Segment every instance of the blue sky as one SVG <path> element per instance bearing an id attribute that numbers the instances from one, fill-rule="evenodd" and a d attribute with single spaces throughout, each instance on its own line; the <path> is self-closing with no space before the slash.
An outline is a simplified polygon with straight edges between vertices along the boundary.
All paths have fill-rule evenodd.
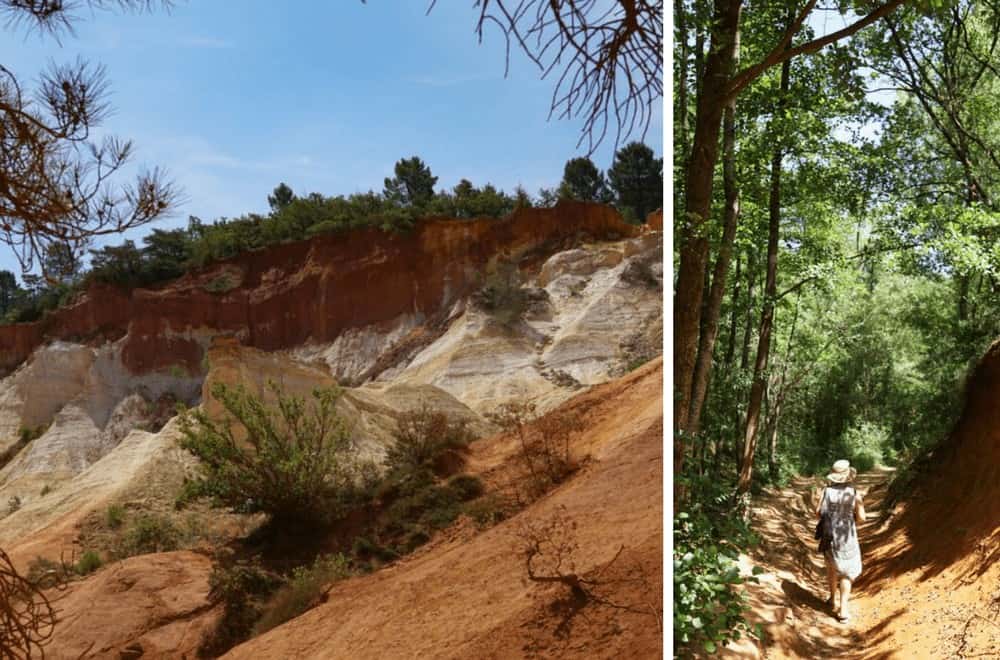
<path id="1" fill-rule="evenodd" d="M 577 146 L 582 120 L 547 120 L 554 80 L 540 80 L 538 68 L 513 49 L 509 75 L 504 79 L 504 37 L 496 30 L 488 30 L 481 45 L 473 31 L 477 15 L 472 0 L 441 0 L 428 16 L 425 0 L 300 2 L 192 0 L 166 12 L 139 15 L 83 11 L 74 34 L 55 39 L 5 27 L 0 34 L 0 61 L 24 80 L 33 80 L 46 61 L 70 62 L 78 56 L 106 66 L 114 113 L 104 125 L 110 133 L 135 140 L 135 165 L 164 166 L 187 197 L 175 216 L 157 226 L 182 225 L 190 214 L 207 220 L 267 209 L 266 195 L 282 180 L 299 193 L 346 194 L 380 188 L 399 158 L 419 155 L 439 178 L 438 187 L 452 188 L 463 176 L 479 186 L 488 182 L 511 191 L 519 183 L 531 192 L 558 184 L 565 161 L 585 151 Z M 663 155 L 662 99 L 644 142 Z M 591 157 L 602 170 L 610 165 L 613 154 L 613 136 Z M 18 270 L 12 256 L 0 248 L 0 269 Z"/>

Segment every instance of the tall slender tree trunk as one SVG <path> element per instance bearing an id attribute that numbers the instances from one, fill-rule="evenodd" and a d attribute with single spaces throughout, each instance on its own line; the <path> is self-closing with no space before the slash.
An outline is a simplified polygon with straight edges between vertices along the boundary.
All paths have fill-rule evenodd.
<path id="1" fill-rule="evenodd" d="M 770 352 L 776 290 L 776 282 L 781 203 L 780 199 L 783 152 L 779 139 L 772 158 L 769 203 L 769 224 L 766 279 L 757 350 L 746 420 L 737 490 L 741 494 L 749 492 L 752 479 L 753 463 L 762 403 L 767 383 L 766 373 Z M 789 85 L 791 59 L 782 63 L 779 96 L 776 115 L 783 109 Z"/>
<path id="2" fill-rule="evenodd" d="M 687 115 L 688 103 L 688 69 L 689 63 L 687 18 L 684 0 L 675 0 L 674 6 L 675 22 L 677 34 L 677 59 L 678 63 L 677 94 L 676 98 L 677 108 L 676 113 L 677 132 L 675 146 L 683 150 L 681 154 L 686 154 L 688 149 L 688 119 Z"/>
<path id="3" fill-rule="evenodd" d="M 749 365 L 749 355 L 753 321 L 754 293 L 756 278 L 756 252 L 754 247 L 750 247 L 748 255 L 747 272 L 747 299 L 745 315 L 744 331 L 742 342 L 740 366 L 741 370 L 746 370 Z"/>
<path id="4" fill-rule="evenodd" d="M 695 367 L 688 424 L 689 433 L 697 437 L 700 431 L 701 415 L 709 384 L 715 345 L 719 330 L 719 321 L 740 211 L 740 196 L 736 174 L 735 157 L 736 134 L 735 117 L 736 101 L 735 96 L 727 105 L 724 112 L 723 137 L 723 182 L 725 198 L 723 233 L 715 265 L 707 302 L 705 306 L 699 342 L 698 355 Z M 737 32 L 735 50 L 731 64 L 730 76 L 739 65 L 739 36 Z"/>
<path id="5" fill-rule="evenodd" d="M 738 319 L 738 306 L 740 293 L 741 277 L 741 255 L 737 254 L 735 274 L 733 280 L 733 291 L 731 295 L 730 326 L 727 349 L 725 360 L 727 367 L 731 367 L 735 358 L 735 350 Z"/>
<path id="6" fill-rule="evenodd" d="M 708 251 L 708 232 L 707 221 L 711 209 L 713 178 L 717 158 L 722 116 L 728 92 L 729 73 L 734 54 L 742 4 L 741 0 L 715 0 L 715 16 L 709 52 L 706 58 L 702 87 L 697 104 L 694 139 L 685 184 L 686 197 L 684 217 L 680 219 L 680 262 L 674 302 L 674 429 L 674 473 L 682 472 L 689 421 L 691 390 L 698 347 L 700 318 Z"/>

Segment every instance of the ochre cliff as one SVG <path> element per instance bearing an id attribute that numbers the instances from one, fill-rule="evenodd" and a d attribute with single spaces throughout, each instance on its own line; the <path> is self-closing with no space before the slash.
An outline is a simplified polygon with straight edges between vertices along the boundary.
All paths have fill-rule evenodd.
<path id="1" fill-rule="evenodd" d="M 481 219 L 461 221 L 432 218 L 421 221 L 410 233 L 396 234 L 368 229 L 276 246 L 216 263 L 156 288 L 127 291 L 105 286 L 94 286 L 74 304 L 57 310 L 36 323 L 0 326 L 0 373 L 11 371 L 43 343 L 55 339 L 78 341 L 126 337 L 121 358 L 134 374 L 181 366 L 196 372 L 212 335 L 236 334 L 244 345 L 274 351 L 308 342 L 330 342 L 346 329 L 388 322 L 404 314 L 434 315 L 477 284 L 486 266 L 497 259 L 546 255 L 577 237 L 611 239 L 638 235 L 640 228 L 624 223 L 614 208 L 595 204 L 563 202 L 551 209 L 521 209 L 503 220 Z"/>

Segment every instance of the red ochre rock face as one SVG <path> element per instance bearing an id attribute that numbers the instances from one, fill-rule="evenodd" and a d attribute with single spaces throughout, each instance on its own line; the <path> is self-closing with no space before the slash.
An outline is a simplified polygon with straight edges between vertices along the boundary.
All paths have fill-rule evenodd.
<path id="1" fill-rule="evenodd" d="M 646 226 L 651 230 L 662 231 L 663 227 L 663 212 L 662 208 L 648 214 L 646 221 Z"/>
<path id="2" fill-rule="evenodd" d="M 409 312 L 429 316 L 470 291 L 486 267 L 497 260 L 553 252 L 573 238 L 615 239 L 636 236 L 640 228 L 625 223 L 613 208 L 597 204 L 562 202 L 552 209 L 521 209 L 502 220 L 488 219 L 458 220 L 431 218 L 423 220 L 410 232 L 397 234 L 365 229 L 276 246 L 221 261 L 154 288 L 125 290 L 103 285 L 92 286 L 76 303 L 54 311 L 38 322 L 0 326 L 0 375 L 17 367 L 42 343 L 56 339 L 92 342 L 126 337 L 121 356 L 130 371 L 139 374 L 180 365 L 193 372 L 200 369 L 206 336 L 225 335 L 238 338 L 243 344 L 270 351 L 295 346 L 308 341 L 329 342 L 345 330 L 389 321 Z M 212 286 L 224 278 L 228 285 Z"/>

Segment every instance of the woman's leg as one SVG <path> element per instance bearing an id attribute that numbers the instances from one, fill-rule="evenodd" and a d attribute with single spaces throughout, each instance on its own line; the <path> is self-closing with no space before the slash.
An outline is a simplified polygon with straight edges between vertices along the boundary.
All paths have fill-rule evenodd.
<path id="1" fill-rule="evenodd" d="M 835 565 L 830 557 L 826 555 L 826 568 L 830 593 L 830 602 L 836 612 L 837 606 L 837 589 L 838 577 Z"/>
<path id="2" fill-rule="evenodd" d="M 851 580 L 845 577 L 841 577 L 840 582 L 840 615 L 845 618 L 849 616 L 849 598 L 852 584 Z"/>

